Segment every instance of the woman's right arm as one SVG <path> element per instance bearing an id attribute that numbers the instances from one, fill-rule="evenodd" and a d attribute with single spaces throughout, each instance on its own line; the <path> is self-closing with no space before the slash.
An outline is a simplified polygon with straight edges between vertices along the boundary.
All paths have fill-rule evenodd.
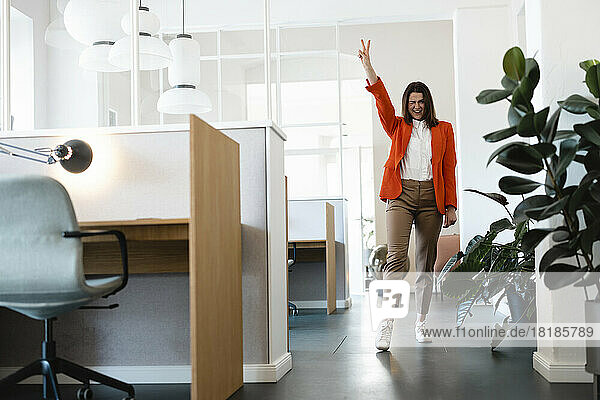
<path id="1" fill-rule="evenodd" d="M 364 41 L 361 38 L 362 50 L 359 50 L 358 55 L 361 61 L 366 74 L 369 85 L 366 89 L 374 95 L 381 123 L 388 136 L 392 137 L 398 126 L 398 119 L 395 114 L 395 110 L 388 94 L 382 82 L 378 77 L 371 64 L 370 55 L 370 40 L 368 41 L 366 47 Z"/>

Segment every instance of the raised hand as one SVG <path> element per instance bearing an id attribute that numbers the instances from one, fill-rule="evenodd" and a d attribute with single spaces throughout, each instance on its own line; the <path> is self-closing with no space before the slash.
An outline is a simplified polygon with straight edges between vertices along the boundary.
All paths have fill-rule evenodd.
<path id="1" fill-rule="evenodd" d="M 371 63 L 370 54 L 370 45 L 372 41 L 368 40 L 366 46 L 364 40 L 365 39 L 361 39 L 362 49 L 359 49 L 358 56 L 361 61 L 366 74 L 368 79 L 371 84 L 374 84 L 377 80 L 377 75 L 374 70 Z"/>

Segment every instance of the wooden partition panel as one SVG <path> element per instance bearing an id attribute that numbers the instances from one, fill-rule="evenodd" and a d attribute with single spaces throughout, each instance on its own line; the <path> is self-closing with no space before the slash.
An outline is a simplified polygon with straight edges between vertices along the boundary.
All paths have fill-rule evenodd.
<path id="1" fill-rule="evenodd" d="M 197 117 L 191 115 L 190 128 L 191 200 L 190 241 L 190 313 L 192 377 L 191 400 L 210 399 L 225 399 L 242 386 L 243 380 L 241 252 L 240 177 L 239 145 L 235 142 Z"/>
<path id="2" fill-rule="evenodd" d="M 327 313 L 330 314 L 336 310 L 336 272 L 335 249 L 335 234 L 334 211 L 333 204 L 325 203 L 326 211 L 325 209 L 326 221 L 326 271 L 327 293 Z"/>

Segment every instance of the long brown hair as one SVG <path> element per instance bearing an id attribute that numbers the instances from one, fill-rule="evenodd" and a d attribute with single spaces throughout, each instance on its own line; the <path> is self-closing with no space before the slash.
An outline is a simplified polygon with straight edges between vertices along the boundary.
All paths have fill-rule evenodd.
<path id="1" fill-rule="evenodd" d="M 435 127 L 439 124 L 439 120 L 437 119 L 432 96 L 430 90 L 424 83 L 417 81 L 418 82 L 413 82 L 408 85 L 404 92 L 402 100 L 402 111 L 404 119 L 407 123 L 412 124 L 413 118 L 409 111 L 408 105 L 410 94 L 414 92 L 423 94 L 425 104 L 424 117 L 423 119 L 429 128 Z"/>

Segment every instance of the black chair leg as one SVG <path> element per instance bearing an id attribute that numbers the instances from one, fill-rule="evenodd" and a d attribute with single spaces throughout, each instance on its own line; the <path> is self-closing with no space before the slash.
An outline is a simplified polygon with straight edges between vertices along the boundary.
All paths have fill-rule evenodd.
<path id="1" fill-rule="evenodd" d="M 60 358 L 55 360 L 59 372 L 69 376 L 85 384 L 89 384 L 89 380 L 126 392 L 131 397 L 135 397 L 135 391 L 133 386 L 108 376 Z"/>
<path id="2" fill-rule="evenodd" d="M 52 363 L 47 360 L 40 360 L 43 377 L 43 399 L 51 399 L 50 395 L 53 394 L 55 400 L 60 400 L 60 393 L 57 379 L 56 375 L 57 371 L 53 368 Z"/>
<path id="3" fill-rule="evenodd" d="M 42 367 L 41 360 L 38 360 L 24 367 L 10 375 L 0 380 L 0 386 L 8 386 L 17 384 L 22 381 L 32 376 L 38 375 L 42 374 Z"/>

